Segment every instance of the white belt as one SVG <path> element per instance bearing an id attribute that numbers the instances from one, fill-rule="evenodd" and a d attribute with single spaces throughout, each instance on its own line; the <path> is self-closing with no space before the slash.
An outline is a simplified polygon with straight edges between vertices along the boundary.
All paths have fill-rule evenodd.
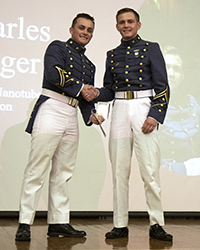
<path id="1" fill-rule="evenodd" d="M 129 91 L 115 92 L 115 98 L 118 99 L 136 99 L 140 98 L 149 97 L 153 96 L 153 91 L 151 88 L 150 90 L 136 91 Z"/>
<path id="2" fill-rule="evenodd" d="M 56 92 L 52 91 L 48 89 L 43 88 L 42 90 L 42 94 L 51 98 L 57 100 L 61 102 L 63 102 L 73 107 L 77 107 L 79 102 L 78 100 L 72 97 L 71 97 L 64 95 L 64 92 L 63 95 Z"/>

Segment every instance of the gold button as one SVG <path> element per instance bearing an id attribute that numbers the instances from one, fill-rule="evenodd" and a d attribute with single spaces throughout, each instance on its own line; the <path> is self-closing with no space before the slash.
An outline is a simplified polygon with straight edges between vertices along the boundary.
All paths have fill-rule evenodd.
<path id="1" fill-rule="evenodd" d="M 149 43 L 146 43 L 146 45 L 149 45 Z"/>
<path id="2" fill-rule="evenodd" d="M 144 71 L 141 69 L 138 71 L 141 73 Z"/>
<path id="3" fill-rule="evenodd" d="M 129 84 L 126 86 L 130 87 L 132 85 Z"/>
<path id="4" fill-rule="evenodd" d="M 118 80 L 114 81 L 117 83 L 118 83 Z"/>
<path id="5" fill-rule="evenodd" d="M 144 86 L 140 84 L 139 87 L 140 87 Z"/>
<path id="6" fill-rule="evenodd" d="M 136 42 L 134 41 L 133 39 L 132 43 Z"/>
<path id="7" fill-rule="evenodd" d="M 143 65 L 142 61 L 139 65 Z"/>
<path id="8" fill-rule="evenodd" d="M 71 56 L 70 60 L 72 61 L 73 59 Z"/>
<path id="9" fill-rule="evenodd" d="M 163 101 L 165 101 L 165 98 L 162 98 Z"/>
<path id="10" fill-rule="evenodd" d="M 84 79 L 81 80 L 84 82 Z"/>
<path id="11" fill-rule="evenodd" d="M 83 68 L 85 68 L 85 65 L 83 65 Z"/>
<path id="12" fill-rule="evenodd" d="M 126 65 L 126 68 L 129 68 L 129 65 Z"/>
<path id="13" fill-rule="evenodd" d="M 80 48 L 76 47 L 77 50 Z"/>
<path id="14" fill-rule="evenodd" d="M 163 110 L 159 109 L 159 113 L 160 112 Z"/>
<path id="15" fill-rule="evenodd" d="M 141 57 L 142 58 L 144 58 L 143 54 Z"/>
<path id="16" fill-rule="evenodd" d="M 128 74 L 128 71 L 125 71 L 125 74 Z"/>
<path id="17" fill-rule="evenodd" d="M 111 56 L 112 57 L 114 57 L 113 53 Z"/>
<path id="18" fill-rule="evenodd" d="M 85 75 L 85 72 L 82 73 Z"/>
<path id="19" fill-rule="evenodd" d="M 143 51 L 146 51 L 146 49 L 143 49 Z"/>
<path id="20" fill-rule="evenodd" d="M 142 77 L 139 77 L 140 82 L 142 79 Z"/>
<path id="21" fill-rule="evenodd" d="M 117 85 L 115 88 L 118 89 Z"/>
<path id="22" fill-rule="evenodd" d="M 70 44 L 74 43 L 72 42 L 74 41 L 70 41 Z"/>
<path id="23" fill-rule="evenodd" d="M 129 49 L 130 49 L 130 46 L 126 47 Z"/>
<path id="24" fill-rule="evenodd" d="M 71 72 L 68 72 L 69 75 L 71 75 Z"/>
<path id="25" fill-rule="evenodd" d="M 79 84 L 79 81 L 76 81 L 77 84 Z"/>
<path id="26" fill-rule="evenodd" d="M 113 63 L 113 60 L 110 62 Z"/>
<path id="27" fill-rule="evenodd" d="M 63 93 L 62 91 L 62 95 L 65 95 L 64 91 Z"/>
<path id="28" fill-rule="evenodd" d="M 128 54 L 130 54 L 129 50 L 127 53 Z"/>
<path id="29" fill-rule="evenodd" d="M 71 68 L 73 68 L 73 65 L 70 65 Z"/>
<path id="30" fill-rule="evenodd" d="M 126 82 L 130 81 L 128 80 L 130 79 L 126 79 Z"/>
<path id="31" fill-rule="evenodd" d="M 68 52 L 71 53 L 71 51 Z"/>
<path id="32" fill-rule="evenodd" d="M 140 39 L 139 35 L 138 38 L 139 39 Z"/>
<path id="33" fill-rule="evenodd" d="M 110 68 L 113 70 L 114 68 L 115 67 Z"/>

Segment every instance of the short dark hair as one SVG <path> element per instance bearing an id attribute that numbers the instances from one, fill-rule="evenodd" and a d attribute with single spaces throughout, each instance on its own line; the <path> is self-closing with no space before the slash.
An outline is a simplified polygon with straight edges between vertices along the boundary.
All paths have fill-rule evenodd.
<path id="1" fill-rule="evenodd" d="M 79 18 L 83 18 L 91 20 L 95 26 L 95 22 L 93 17 L 86 13 L 78 13 L 80 14 L 76 14 L 78 15 L 73 19 L 71 27 L 74 28 L 75 24 L 77 23 L 77 19 Z"/>
<path id="2" fill-rule="evenodd" d="M 116 15 L 116 20 L 118 23 L 118 17 L 119 15 L 127 12 L 132 12 L 135 16 L 138 23 L 140 20 L 140 16 L 134 9 L 130 8 L 123 8 L 119 10 L 118 11 Z"/>

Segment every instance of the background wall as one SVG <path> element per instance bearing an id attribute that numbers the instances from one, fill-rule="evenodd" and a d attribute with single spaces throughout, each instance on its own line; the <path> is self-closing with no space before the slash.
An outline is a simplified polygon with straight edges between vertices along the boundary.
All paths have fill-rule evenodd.
<path id="1" fill-rule="evenodd" d="M 0 16 L 0 122 L 0 211 L 17 211 L 23 174 L 28 158 L 30 142 L 30 135 L 24 132 L 25 127 L 36 98 L 40 95 L 43 71 L 43 55 L 48 44 L 54 39 L 66 40 L 70 37 L 69 30 L 73 18 L 80 12 L 86 12 L 95 17 L 96 22 L 94 36 L 86 51 L 87 56 L 95 63 L 97 70 L 95 82 L 97 86 L 101 87 L 105 67 L 106 51 L 115 47 L 120 43 L 120 36 L 115 28 L 115 16 L 118 9 L 125 7 L 131 7 L 138 11 L 141 16 L 142 27 L 139 33 L 143 39 L 158 42 L 163 50 L 168 68 L 169 81 L 171 86 L 171 97 L 169 110 L 165 124 L 160 127 L 161 151 L 162 155 L 161 176 L 163 207 L 165 211 L 200 211 L 200 197 L 196 192 L 200 187 L 200 172 L 199 121 L 200 117 L 199 98 L 199 80 L 200 53 L 198 48 L 200 35 L 198 29 L 200 5 L 199 0 L 145 0 L 125 1 L 114 0 L 106 1 L 76 0 L 76 2 L 65 0 L 40 0 L 30 1 L 24 0 L 18 1 L 9 0 L 1 1 Z M 71 211 L 112 211 L 112 183 L 111 168 L 108 153 L 108 139 L 110 119 L 107 119 L 103 126 L 107 134 L 105 139 L 97 126 L 86 128 L 79 113 L 80 141 L 75 173 L 70 182 Z M 130 182 L 130 211 L 146 211 L 144 192 L 135 156 L 133 155 L 133 165 Z M 46 180 L 38 208 L 38 210 L 46 210 L 48 187 L 48 180 Z M 167 47 L 176 48 L 175 55 L 167 56 Z"/>

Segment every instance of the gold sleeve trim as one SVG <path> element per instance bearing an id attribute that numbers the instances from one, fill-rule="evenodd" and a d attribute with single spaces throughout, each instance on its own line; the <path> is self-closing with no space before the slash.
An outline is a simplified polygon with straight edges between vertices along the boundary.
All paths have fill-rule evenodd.
<path id="1" fill-rule="evenodd" d="M 157 104 L 159 103 L 153 105 L 152 107 L 155 106 L 163 104 L 167 104 L 167 106 L 169 102 L 168 93 L 168 85 L 165 90 L 161 92 L 154 96 L 153 100 L 157 100 L 156 99 L 164 97 L 166 102 L 161 103 Z"/>
<path id="2" fill-rule="evenodd" d="M 58 70 L 60 77 L 60 84 L 58 84 L 62 87 L 64 87 L 65 83 L 65 75 L 67 75 L 67 72 L 66 71 L 62 69 L 57 66 L 54 67 Z M 70 80 L 69 78 L 68 82 Z"/>

